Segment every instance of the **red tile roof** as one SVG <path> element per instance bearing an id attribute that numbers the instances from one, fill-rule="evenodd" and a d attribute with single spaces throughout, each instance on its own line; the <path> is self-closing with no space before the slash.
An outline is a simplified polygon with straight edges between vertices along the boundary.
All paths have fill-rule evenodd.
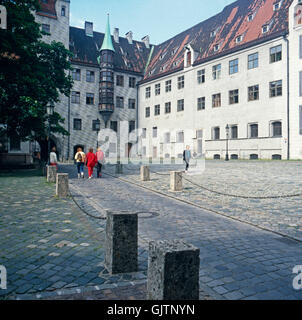
<path id="1" fill-rule="evenodd" d="M 158 78 L 182 69 L 184 65 L 184 47 L 189 44 L 198 55 L 194 63 L 196 65 L 215 58 L 250 46 L 276 37 L 288 31 L 288 10 L 293 0 L 283 0 L 279 9 L 274 11 L 273 6 L 278 1 L 274 0 L 239 0 L 224 8 L 222 12 L 202 22 L 155 47 L 153 55 L 147 68 L 143 82 Z M 267 24 L 269 25 L 269 29 L 267 33 L 262 33 L 262 26 Z M 242 36 L 242 41 L 237 44 L 235 40 L 238 36 Z M 250 22 L 247 17 L 253 14 L 253 18 Z M 214 52 L 214 48 L 218 44 L 220 48 Z"/>
<path id="2" fill-rule="evenodd" d="M 52 18 L 57 18 L 56 9 L 56 0 L 47 0 L 47 3 L 44 2 L 40 0 L 39 1 L 41 9 L 36 13 L 39 15 L 41 15 L 46 16 Z"/>

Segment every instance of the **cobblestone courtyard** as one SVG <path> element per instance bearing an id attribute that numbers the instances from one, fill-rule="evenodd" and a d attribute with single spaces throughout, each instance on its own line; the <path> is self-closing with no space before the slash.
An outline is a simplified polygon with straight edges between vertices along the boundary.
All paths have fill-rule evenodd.
<path id="1" fill-rule="evenodd" d="M 59 200 L 54 197 L 54 185 L 47 184 L 44 178 L 39 176 L 19 177 L 1 176 L 0 193 L 1 197 L 0 234 L 1 251 L 0 264 L 5 265 L 8 271 L 8 291 L 1 290 L 0 294 L 4 299 L 27 298 L 59 299 L 63 298 L 118 299 L 143 299 L 145 292 L 148 242 L 152 240 L 180 238 L 200 248 L 200 299 L 302 299 L 302 291 L 293 290 L 293 266 L 302 264 L 302 251 L 301 196 L 286 198 L 260 199 L 250 199 L 225 196 L 207 191 L 185 180 L 183 193 L 170 193 L 168 171 L 180 167 L 176 166 L 151 166 L 151 170 L 162 174 L 151 174 L 152 182 L 139 182 L 138 167 L 131 165 L 124 166 L 124 174 L 118 179 L 114 176 L 114 168 L 107 164 L 103 180 L 77 180 L 74 166 L 61 165 L 60 172 L 69 172 L 71 190 L 75 200 L 86 213 L 79 209 L 71 199 Z M 185 176 L 188 180 L 221 193 L 255 197 L 287 195 L 295 195 L 302 191 L 301 162 L 221 162 L 209 161 L 203 174 L 199 176 Z M 139 211 L 139 260 L 140 272 L 132 274 L 113 276 L 108 275 L 103 265 L 105 209 Z M 261 227 L 289 236 L 285 237 L 274 232 L 262 230 Z"/>

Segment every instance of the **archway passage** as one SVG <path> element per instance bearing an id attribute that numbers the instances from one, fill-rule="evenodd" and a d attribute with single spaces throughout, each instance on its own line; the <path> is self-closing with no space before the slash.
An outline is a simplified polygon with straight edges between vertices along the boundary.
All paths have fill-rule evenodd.
<path id="1" fill-rule="evenodd" d="M 49 161 L 48 160 L 49 153 L 48 146 L 48 140 L 42 140 L 40 141 L 36 141 L 39 143 L 41 152 L 41 160 L 45 162 Z M 57 146 L 55 142 L 51 137 L 50 140 L 50 151 L 54 146 L 56 149 L 56 151 L 58 159 L 59 159 L 59 154 Z"/>

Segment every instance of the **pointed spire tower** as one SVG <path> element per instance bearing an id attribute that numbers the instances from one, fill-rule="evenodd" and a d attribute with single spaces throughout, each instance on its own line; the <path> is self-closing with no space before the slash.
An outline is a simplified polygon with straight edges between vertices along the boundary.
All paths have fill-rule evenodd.
<path id="1" fill-rule="evenodd" d="M 109 120 L 114 111 L 114 75 L 113 71 L 114 67 L 114 58 L 115 50 L 113 45 L 110 30 L 109 15 L 108 13 L 107 19 L 107 23 L 106 30 L 102 46 L 100 50 L 100 55 L 98 60 L 100 65 L 100 94 L 99 111 L 105 123 L 106 128 Z"/>

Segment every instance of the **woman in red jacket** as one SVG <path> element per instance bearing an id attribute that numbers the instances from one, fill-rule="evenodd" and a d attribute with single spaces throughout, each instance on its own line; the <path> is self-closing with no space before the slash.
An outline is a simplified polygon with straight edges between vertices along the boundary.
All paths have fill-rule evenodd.
<path id="1" fill-rule="evenodd" d="M 89 152 L 86 155 L 86 166 L 88 167 L 88 171 L 89 179 L 91 179 L 93 174 L 93 169 L 97 162 L 97 160 L 96 156 L 93 152 L 93 148 L 89 148 Z"/>

